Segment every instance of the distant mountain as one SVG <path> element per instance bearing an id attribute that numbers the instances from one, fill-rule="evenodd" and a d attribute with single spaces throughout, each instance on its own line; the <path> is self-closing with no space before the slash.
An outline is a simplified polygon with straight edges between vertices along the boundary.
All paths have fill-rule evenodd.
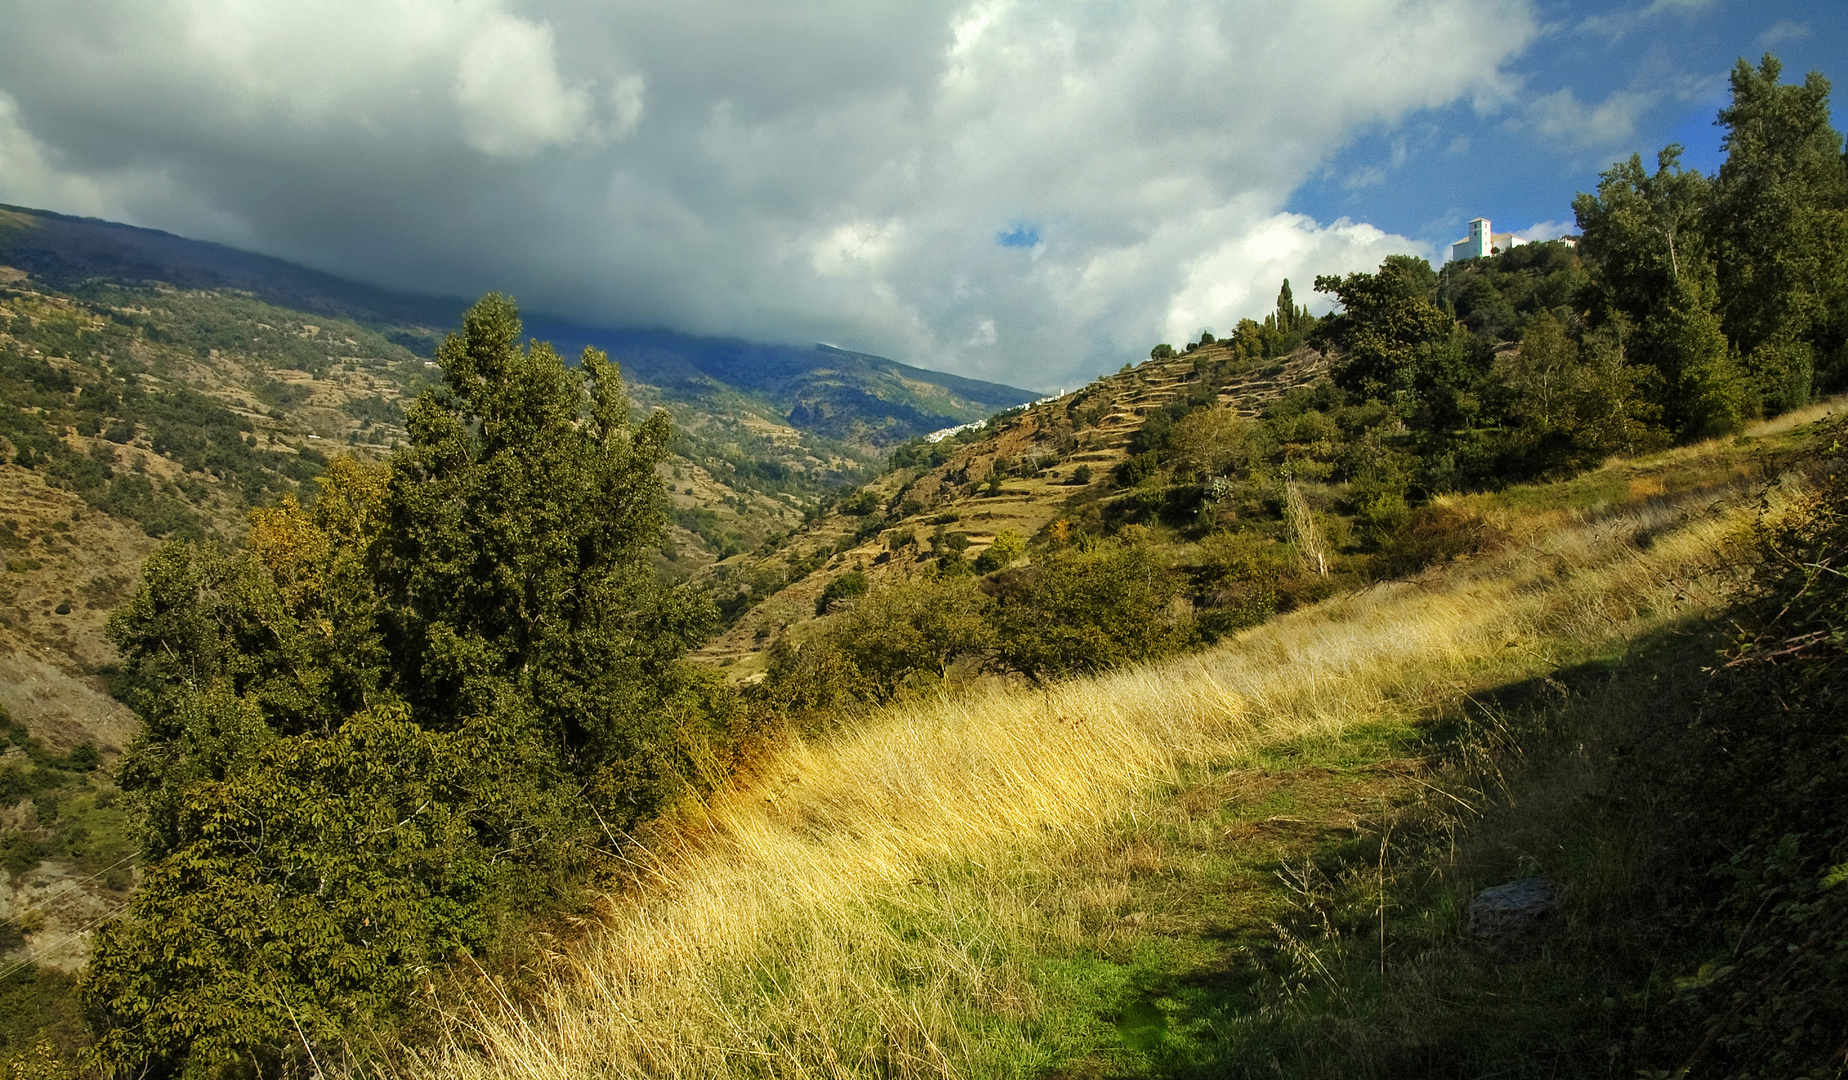
<path id="1" fill-rule="evenodd" d="M 128 285 L 159 282 L 185 289 L 242 291 L 282 308 L 337 315 L 367 324 L 395 323 L 444 328 L 454 323 L 467 301 L 403 294 L 353 282 L 278 259 L 160 231 L 0 203 L 0 262 L 26 272 L 38 282 L 58 290 L 72 290 L 97 281 Z"/>
<path id="2" fill-rule="evenodd" d="M 787 425 L 853 444 L 886 446 L 1026 403 L 1039 395 L 1022 389 L 918 368 L 881 357 L 819 345 L 807 347 L 764 344 L 735 339 L 698 337 L 665 330 L 600 329 L 540 316 L 527 319 L 527 331 L 573 356 L 585 346 L 600 348 L 621 363 L 626 378 L 657 387 L 675 397 L 699 401 L 715 384 L 771 402 Z"/>
<path id="3" fill-rule="evenodd" d="M 1028 390 L 926 370 L 875 356 L 826 347 L 766 344 L 728 338 L 705 338 L 666 330 L 598 327 L 527 311 L 527 334 L 554 342 L 569 358 L 587 344 L 603 349 L 622 364 L 627 378 L 659 389 L 657 404 L 735 408 L 741 394 L 771 420 L 870 452 L 937 429 L 980 418 L 1037 397 Z M 455 325 L 468 300 L 406 294 L 357 283 L 281 260 L 155 230 L 0 204 L 0 261 L 57 290 L 76 290 L 98 281 L 132 286 L 158 282 L 186 289 L 240 291 L 279 307 L 352 319 L 428 357 L 444 332 Z"/>

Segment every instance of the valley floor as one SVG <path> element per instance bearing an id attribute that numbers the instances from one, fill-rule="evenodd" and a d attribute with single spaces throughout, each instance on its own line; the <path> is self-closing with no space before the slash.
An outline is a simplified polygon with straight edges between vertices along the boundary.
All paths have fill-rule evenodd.
<path id="1" fill-rule="evenodd" d="M 1285 615 L 1203 655 L 1049 687 L 956 695 L 845 721 L 825 738 L 788 743 L 750 779 L 658 826 L 631 851 L 597 928 L 560 958 L 537 1000 L 517 1007 L 485 988 L 474 1004 L 449 1004 L 447 1040 L 412 1056 L 431 1073 L 480 1077 L 663 1076 L 1603 1075 L 1632 1075 L 1612 1003 L 1592 999 L 1559 958 L 1614 894 L 1633 887 L 1623 837 L 1567 842 L 1601 804 L 1625 718 L 1672 706 L 1678 666 L 1735 587 L 1738 544 L 1801 488 L 1773 464 L 1815 430 L 1820 408 L 1731 440 L 1608 465 L 1569 483 L 1471 497 L 1471 508 L 1511 532 L 1504 550 Z M 1538 876 L 1559 889 L 1559 910 L 1531 939 L 1484 941 L 1466 931 L 1468 899 L 1480 888 Z"/>

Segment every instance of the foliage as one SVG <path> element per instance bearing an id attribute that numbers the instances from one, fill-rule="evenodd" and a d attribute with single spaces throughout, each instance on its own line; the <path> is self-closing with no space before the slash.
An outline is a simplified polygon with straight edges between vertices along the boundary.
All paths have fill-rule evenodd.
<path id="1" fill-rule="evenodd" d="M 1343 278 L 1318 276 L 1316 290 L 1334 295 L 1344 310 L 1319 324 L 1311 340 L 1318 348 L 1341 350 L 1346 356 L 1335 381 L 1341 389 L 1386 401 L 1409 413 L 1413 406 L 1412 399 L 1433 384 L 1434 350 L 1450 341 L 1455 322 L 1430 302 L 1424 282 L 1402 262 L 1386 262 L 1376 274 L 1352 273 Z"/>
<path id="2" fill-rule="evenodd" d="M 943 680 L 957 660 L 985 653 L 994 642 L 989 599 L 968 576 L 951 574 L 926 576 L 880 586 L 863 593 L 850 607 L 835 612 L 822 632 L 799 644 L 783 638 L 772 646 L 766 677 L 755 695 L 760 707 L 801 718 L 837 711 L 857 701 L 888 704 L 914 685 Z"/>
<path id="3" fill-rule="evenodd" d="M 1171 611 L 1183 584 L 1151 544 L 1133 536 L 1050 552 L 1020 580 L 1006 584 L 998 617 L 998 639 L 995 664 L 1039 682 L 1056 675 L 1098 671 L 1120 664 L 1152 660 L 1178 650 L 1191 639 L 1191 624 Z"/>
<path id="4" fill-rule="evenodd" d="M 874 590 L 841 617 L 828 633 L 828 641 L 845 655 L 866 682 L 875 701 L 890 701 L 911 676 L 922 674 L 942 679 L 956 660 L 983 652 L 993 640 L 986 597 L 968 577 L 927 577 Z"/>
<path id="5" fill-rule="evenodd" d="M 1768 54 L 1756 69 L 1741 60 L 1731 75 L 1731 101 L 1718 116 L 1727 157 L 1714 178 L 1680 167 L 1680 146 L 1663 149 L 1654 174 L 1647 174 L 1636 156 L 1604 173 L 1596 194 L 1581 194 L 1574 204 L 1586 254 L 1595 261 L 1593 322 L 1607 322 L 1620 315 L 1635 330 L 1628 344 L 1638 361 L 1654 367 L 1662 379 L 1664 415 L 1680 437 L 1695 438 L 1731 431 L 1763 409 L 1782 411 L 1805 404 L 1816 390 L 1842 386 L 1844 345 L 1848 334 L 1848 171 L 1843 170 L 1842 137 L 1829 124 L 1829 81 L 1812 72 L 1801 86 L 1779 85 L 1781 65 Z"/>
<path id="6" fill-rule="evenodd" d="M 213 1062 L 277 1063 L 306 1043 L 330 1043 L 403 1021 L 428 971 L 462 952 L 493 957 L 514 924 L 562 901 L 592 830 L 633 824 L 689 785 L 724 771 L 731 713 L 710 677 L 694 676 L 676 658 L 712 624 L 711 606 L 700 594 L 656 584 L 647 563 L 661 531 L 659 464 L 670 435 L 661 413 L 633 427 L 614 367 L 590 350 L 573 371 L 545 344 L 522 348 L 512 303 L 487 296 L 439 350 L 445 383 L 409 409 L 410 443 L 385 467 L 335 461 L 310 507 L 289 500 L 253 515 L 248 548 L 231 553 L 179 542 L 150 558 L 136 597 L 109 622 L 123 658 L 125 694 L 145 725 L 119 772 L 143 811 L 144 879 L 124 917 L 100 933 L 86 986 L 106 1067 L 166 1072 Z"/>
<path id="7" fill-rule="evenodd" d="M 1708 221 L 1719 277 L 1720 312 L 1726 333 L 1748 365 L 1762 370 L 1758 388 L 1778 410 L 1805 405 L 1819 360 L 1825 385 L 1835 389 L 1848 374 L 1841 351 L 1848 331 L 1848 169 L 1844 168 L 1842 136 L 1829 125 L 1829 81 L 1812 71 L 1801 85 L 1780 85 L 1781 64 L 1768 54 L 1755 69 L 1741 58 L 1731 74 L 1731 101 L 1718 115 L 1726 157 L 1714 179 Z"/>
<path id="8" fill-rule="evenodd" d="M 836 601 L 851 600 L 865 595 L 869 587 L 867 579 L 863 573 L 856 571 L 849 571 L 830 581 L 816 601 L 815 612 L 818 616 L 827 614 Z"/>
<path id="9" fill-rule="evenodd" d="M 974 568 L 977 572 L 986 574 L 1001 570 L 1011 565 L 1026 553 L 1025 541 L 1017 534 L 1009 530 L 1003 530 L 995 536 L 991 543 L 975 561 Z"/>
<path id="10" fill-rule="evenodd" d="M 343 319 L 324 319 L 312 327 L 300 315 L 240 296 L 94 286 L 75 296 L 0 293 L 8 315 L 0 342 L 0 395 L 14 408 L 0 409 L 0 434 L 14 463 L 38 470 L 53 484 L 71 490 L 97 509 L 140 524 L 150 535 L 198 538 L 208 532 L 224 501 L 234 513 L 274 500 L 320 472 L 327 458 L 309 446 L 261 439 L 251 418 L 187 383 L 193 367 L 214 357 L 246 365 L 254 374 L 285 367 L 325 375 L 336 360 L 385 372 L 408 362 L 408 352 Z M 118 445 L 148 450 L 181 466 L 182 476 L 170 481 L 147 473 L 137 454 L 115 450 Z M 274 405 L 302 393 L 300 386 L 259 374 L 254 389 Z M 389 420 L 387 403 L 373 398 L 368 415 Z M 71 430 L 88 443 L 68 440 Z"/>
<path id="11" fill-rule="evenodd" d="M 1841 563 L 1848 546 L 1848 479 L 1837 460 L 1825 463 L 1820 486 L 1783 520 L 1760 526 L 1755 571 L 1758 595 L 1740 620 L 1737 635 L 1713 670 L 1694 716 L 1678 723 L 1665 719 L 1651 735 L 1652 757 L 1634 762 L 1638 779 L 1656 786 L 1678 820 L 1668 861 L 1709 871 L 1707 882 L 1687 884 L 1703 921 L 1725 927 L 1730 941 L 1715 942 L 1707 976 L 1685 984 L 1675 1003 L 1676 1031 L 1703 1075 L 1754 1076 L 1812 1075 L 1840 1059 L 1840 1011 L 1848 1005 L 1848 728 L 1848 580 Z M 1837 425 L 1834 451 L 1839 454 L 1845 432 Z M 1708 881 L 1724 886 L 1716 896 Z"/>
<path id="12" fill-rule="evenodd" d="M 88 876 L 103 877 L 126 861 L 129 853 L 122 834 L 123 812 L 110 804 L 115 790 L 98 771 L 99 755 L 95 744 L 85 741 L 63 754 L 47 746 L 0 708 L 0 727 L 4 732 L 8 754 L 0 764 L 0 806 L 14 807 L 29 800 L 34 812 L 0 829 L 0 868 L 12 879 L 33 871 L 44 859 L 67 859 Z M 0 940 L 0 953 L 8 947 Z"/>

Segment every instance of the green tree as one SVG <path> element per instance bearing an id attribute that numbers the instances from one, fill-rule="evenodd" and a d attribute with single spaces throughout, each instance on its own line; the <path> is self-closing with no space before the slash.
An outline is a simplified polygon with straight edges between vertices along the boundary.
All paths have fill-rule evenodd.
<path id="1" fill-rule="evenodd" d="M 1317 276 L 1316 291 L 1333 294 L 1344 310 L 1320 322 L 1311 336 L 1311 344 L 1324 351 L 1339 350 L 1345 354 L 1334 373 L 1336 384 L 1364 398 L 1378 399 L 1409 414 L 1416 408 L 1420 385 L 1430 382 L 1432 353 L 1450 342 L 1456 322 L 1428 300 L 1428 283 L 1407 262 L 1388 260 L 1375 274 L 1351 273 L 1342 278 Z"/>
<path id="2" fill-rule="evenodd" d="M 1056 550 L 1041 560 L 1024 589 L 1005 598 L 1000 610 L 996 665 L 1026 675 L 1037 683 L 1053 675 L 1101 670 L 1118 664 L 1147 661 L 1177 651 L 1191 639 L 1191 626 L 1173 616 L 1169 609 L 1181 591 L 1182 581 L 1147 543 L 1132 539 Z"/>
<path id="3" fill-rule="evenodd" d="M 1512 411 L 1518 420 L 1542 433 L 1560 426 L 1568 407 L 1570 392 L 1579 363 L 1579 350 L 1561 323 L 1547 311 L 1536 315 L 1522 335 L 1519 349 L 1506 355 L 1497 365 L 1498 372 L 1514 394 Z"/>
<path id="4" fill-rule="evenodd" d="M 1681 438 L 1702 438 L 1735 430 L 1757 410 L 1757 401 L 1726 337 L 1718 311 L 1717 271 L 1706 227 L 1713 198 L 1713 184 L 1702 174 L 1679 167 L 1680 146 L 1671 146 L 1660 152 L 1656 173 L 1647 175 L 1636 155 L 1603 174 L 1597 195 L 1580 194 L 1574 204 L 1587 254 L 1594 259 L 1602 306 L 1599 318 L 1607 324 L 1618 317 L 1636 328 L 1627 346 L 1660 374 L 1659 384 L 1667 394 L 1665 416 Z"/>
<path id="5" fill-rule="evenodd" d="M 1569 385 L 1566 422 L 1575 456 L 1569 467 L 1594 467 L 1611 454 L 1634 455 L 1663 448 L 1671 441 L 1668 432 L 1659 425 L 1662 411 L 1657 403 L 1659 375 L 1647 366 L 1629 363 L 1625 351 L 1621 319 L 1586 335 L 1579 352 L 1580 363 Z"/>
<path id="6" fill-rule="evenodd" d="M 1676 427 L 1684 438 L 1707 438 L 1736 432 L 1760 411 L 1756 396 L 1724 335 L 1710 275 L 1683 277 L 1671 302 L 1647 323 L 1673 376 Z"/>
<path id="7" fill-rule="evenodd" d="M 1166 457 L 1174 465 L 1177 474 L 1188 474 L 1203 480 L 1231 474 L 1249 469 L 1258 453 L 1254 434 L 1235 409 L 1207 406 L 1190 412 L 1175 424 L 1168 437 Z"/>
<path id="8" fill-rule="evenodd" d="M 544 732 L 573 772 L 586 776 L 625 820 L 645 812 L 672 786 L 663 740 L 681 678 L 676 659 L 714 625 L 710 601 L 700 589 L 658 584 L 648 561 L 663 529 L 656 467 L 666 454 L 671 434 L 665 411 L 633 427 L 615 366 L 588 348 L 578 369 L 568 369 L 548 344 L 520 348 L 517 312 L 507 299 L 489 295 L 466 314 L 463 335 L 449 337 L 437 355 L 445 374 L 442 390 L 417 401 L 406 417 L 412 445 L 394 459 L 391 495 L 377 559 L 383 617 L 393 638 L 397 685 L 422 718 L 435 725 L 476 714 L 497 714 Z"/>
<path id="9" fill-rule="evenodd" d="M 1682 276 L 1710 258 L 1705 228 L 1713 185 L 1702 173 L 1680 167 L 1681 146 L 1672 144 L 1659 152 L 1654 174 L 1645 173 L 1638 154 L 1602 173 L 1596 195 L 1581 192 L 1572 203 L 1581 233 L 1580 249 L 1595 262 L 1604 304 L 1639 325 L 1674 299 Z"/>
<path id="10" fill-rule="evenodd" d="M 1715 243 L 1722 328 L 1743 356 L 1772 409 L 1792 408 L 1808 401 L 1812 372 L 1820 356 L 1839 364 L 1844 335 L 1848 335 L 1848 168 L 1844 167 L 1842 135 L 1830 125 L 1828 79 L 1812 71 L 1801 85 L 1780 85 L 1781 64 L 1768 53 L 1756 69 L 1741 59 L 1731 74 L 1731 102 L 1718 113 L 1726 156 L 1715 181 L 1708 227 Z"/>
<path id="11" fill-rule="evenodd" d="M 968 576 L 926 577 L 873 589 L 850 611 L 842 613 L 826 634 L 827 642 L 853 665 L 873 698 L 881 703 L 893 700 L 914 675 L 924 673 L 942 680 L 957 660 L 984 652 L 993 641 L 989 600 Z"/>
<path id="12" fill-rule="evenodd" d="M 522 348 L 512 302 L 487 296 L 439 350 L 445 383 L 409 410 L 410 444 L 384 468 L 334 462 L 312 507 L 286 502 L 253 515 L 248 548 L 232 554 L 178 542 L 149 559 L 138 594 L 110 620 L 130 701 L 145 725 L 120 767 L 120 784 L 142 807 L 144 878 L 123 915 L 99 932 L 85 988 L 105 1069 L 160 1074 L 238 1061 L 269 1072 L 307 1043 L 335 1042 L 402 1021 L 425 972 L 460 952 L 494 955 L 529 915 L 563 896 L 593 829 L 634 823 L 679 790 L 723 768 L 732 713 L 716 684 L 676 662 L 713 619 L 703 594 L 657 585 L 646 561 L 662 530 L 657 465 L 670 436 L 662 413 L 634 426 L 613 365 L 591 350 L 573 371 L 546 345 Z"/>

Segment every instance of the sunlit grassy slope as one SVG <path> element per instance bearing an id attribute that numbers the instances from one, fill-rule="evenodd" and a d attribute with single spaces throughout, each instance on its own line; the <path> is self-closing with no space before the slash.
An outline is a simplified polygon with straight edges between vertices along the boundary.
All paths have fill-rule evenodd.
<path id="1" fill-rule="evenodd" d="M 1093 1075 L 1104 1043 L 1134 1047 L 1166 1020 L 1107 982 L 1154 945 L 1137 927 L 1166 918 L 1205 918 L 1226 935 L 1266 924 L 1282 901 L 1275 871 L 1296 826 L 1330 829 L 1392 793 L 1430 789 L 1419 760 L 1394 756 L 1409 731 L 1452 710 L 1464 696 L 1616 652 L 1637 637 L 1698 616 L 1727 590 L 1729 553 L 1766 502 L 1772 512 L 1795 488 L 1768 465 L 1821 410 L 1737 440 L 1682 449 L 1645 461 L 1619 461 L 1567 484 L 1511 490 L 1470 500 L 1512 537 L 1501 552 L 1285 615 L 1218 649 L 1171 663 L 1035 689 L 1000 689 L 860 718 L 829 737 L 782 748 L 754 780 L 688 810 L 629 852 L 633 868 L 596 929 L 564 958 L 536 1001 L 452 1007 L 449 1040 L 420 1058 L 433 1073 L 472 1076 L 1035 1076 L 1055 1069 Z M 1137 816 L 1173 810 L 1179 790 L 1191 801 L 1171 816 L 1195 853 L 1224 870 L 1188 913 L 1137 910 L 1137 875 L 1161 874 L 1164 855 L 1137 842 Z M 1277 762 L 1304 753 L 1323 763 L 1285 775 Z M 1085 1017 L 1090 1002 L 1117 1000 L 1113 1015 Z M 1324 780 L 1367 776 L 1338 791 Z"/>

